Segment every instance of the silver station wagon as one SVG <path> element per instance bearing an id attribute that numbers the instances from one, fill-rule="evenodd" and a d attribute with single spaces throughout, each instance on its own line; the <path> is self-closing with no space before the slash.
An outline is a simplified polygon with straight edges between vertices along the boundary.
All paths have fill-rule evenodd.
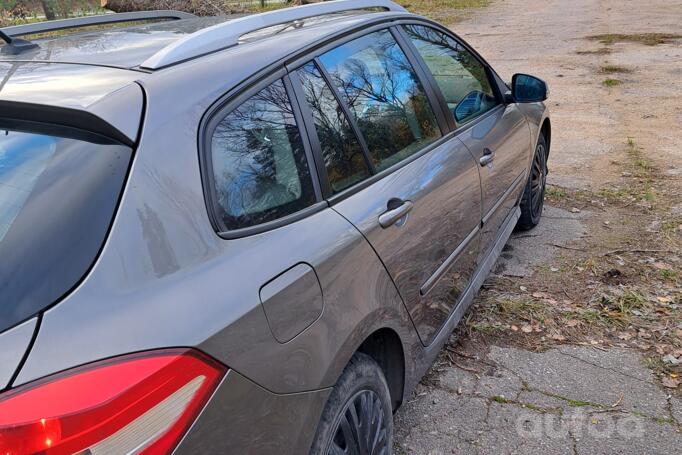
<path id="1" fill-rule="evenodd" d="M 204 18 L 171 11 L 114 14 L 4 28 L 0 55 L 0 454 L 232 453 L 237 454 L 391 454 L 393 447 L 392 413 L 406 400 L 472 301 L 514 228 L 531 229 L 541 216 L 551 132 L 543 80 L 517 73 L 508 86 L 470 46 L 449 30 L 386 0 L 338 0 L 250 15 Z"/>

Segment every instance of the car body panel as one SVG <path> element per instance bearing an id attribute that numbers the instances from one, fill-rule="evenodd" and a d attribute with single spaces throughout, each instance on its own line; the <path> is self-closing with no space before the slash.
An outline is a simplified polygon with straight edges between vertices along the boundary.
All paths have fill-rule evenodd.
<path id="1" fill-rule="evenodd" d="M 37 325 L 37 317 L 31 319 L 0 333 L 0 390 L 10 385 L 10 381 L 29 347 Z"/>
<path id="2" fill-rule="evenodd" d="M 526 180 L 527 167 L 531 156 L 530 135 L 526 119 L 515 104 L 499 106 L 488 113 L 471 127 L 465 129 L 458 136 L 469 149 L 478 162 L 488 150 L 494 153 L 494 159 L 489 165 L 479 166 L 483 198 L 481 243 L 486 246 L 480 250 L 480 258 L 484 257 L 492 246 L 506 217 L 517 203 Z"/>
<path id="3" fill-rule="evenodd" d="M 308 452 L 321 412 L 332 389 L 282 395 L 273 394 L 234 371 L 229 371 L 211 400 L 186 436 L 175 451 L 175 455 L 204 453 L 276 455 L 302 454 Z M 243 431 L 246 429 L 254 429 L 257 431 Z"/>
<path id="4" fill-rule="evenodd" d="M 403 167 L 368 187 L 334 205 L 334 209 L 359 228 L 375 249 L 395 282 L 424 344 L 428 344 L 454 307 L 460 296 L 443 289 L 444 282 L 465 287 L 475 270 L 478 251 L 478 238 L 474 235 L 446 275 L 423 296 L 420 290 L 448 258 L 479 225 L 481 212 L 481 193 L 477 166 L 467 149 L 457 138 L 448 137 L 434 148 Z M 411 202 L 413 207 L 404 220 L 386 228 L 380 225 L 378 217 L 387 210 L 387 202 L 394 198 Z"/>
<path id="5" fill-rule="evenodd" d="M 75 64 L 13 62 L 15 63 L 0 62 L 0 73 L 2 77 L 0 84 L 0 99 L 7 101 L 24 102 L 43 105 L 84 110 L 116 91 L 132 83 L 139 77 L 139 73 L 118 69 Z"/>

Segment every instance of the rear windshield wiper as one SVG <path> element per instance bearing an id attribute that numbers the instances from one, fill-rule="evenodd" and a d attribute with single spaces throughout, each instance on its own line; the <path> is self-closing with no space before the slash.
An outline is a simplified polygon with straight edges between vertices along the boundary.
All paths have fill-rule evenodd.
<path id="1" fill-rule="evenodd" d="M 38 45 L 30 41 L 22 39 L 12 37 L 0 30 L 0 38 L 8 44 L 3 46 L 0 52 L 3 54 L 16 55 L 21 53 L 27 51 L 38 48 Z"/>

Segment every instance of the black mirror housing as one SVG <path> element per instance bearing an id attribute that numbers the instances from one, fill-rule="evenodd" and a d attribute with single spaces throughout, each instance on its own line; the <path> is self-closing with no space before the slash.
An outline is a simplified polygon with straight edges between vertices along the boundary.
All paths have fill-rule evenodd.
<path id="1" fill-rule="evenodd" d="M 526 74 L 518 73 L 513 75 L 512 80 L 512 92 L 511 94 L 515 102 L 520 103 L 544 102 L 549 96 L 549 89 L 546 83 L 542 79 Z"/>

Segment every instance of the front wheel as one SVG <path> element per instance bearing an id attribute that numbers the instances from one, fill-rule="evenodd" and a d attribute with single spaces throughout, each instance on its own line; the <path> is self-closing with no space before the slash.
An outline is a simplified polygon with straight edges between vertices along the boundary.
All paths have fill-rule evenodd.
<path id="1" fill-rule="evenodd" d="M 542 132 L 538 139 L 532 163 L 528 180 L 523 193 L 520 205 L 521 211 L 521 215 L 516 226 L 522 230 L 528 230 L 533 228 L 539 223 L 543 209 L 547 170 L 547 150 L 546 141 Z"/>
<path id="2" fill-rule="evenodd" d="M 370 356 L 356 352 L 331 393 L 322 415 L 311 451 L 311 455 L 336 455 L 347 454 L 370 455 L 388 455 L 392 454 L 393 434 L 393 426 L 391 400 L 389 390 L 381 368 Z"/>

